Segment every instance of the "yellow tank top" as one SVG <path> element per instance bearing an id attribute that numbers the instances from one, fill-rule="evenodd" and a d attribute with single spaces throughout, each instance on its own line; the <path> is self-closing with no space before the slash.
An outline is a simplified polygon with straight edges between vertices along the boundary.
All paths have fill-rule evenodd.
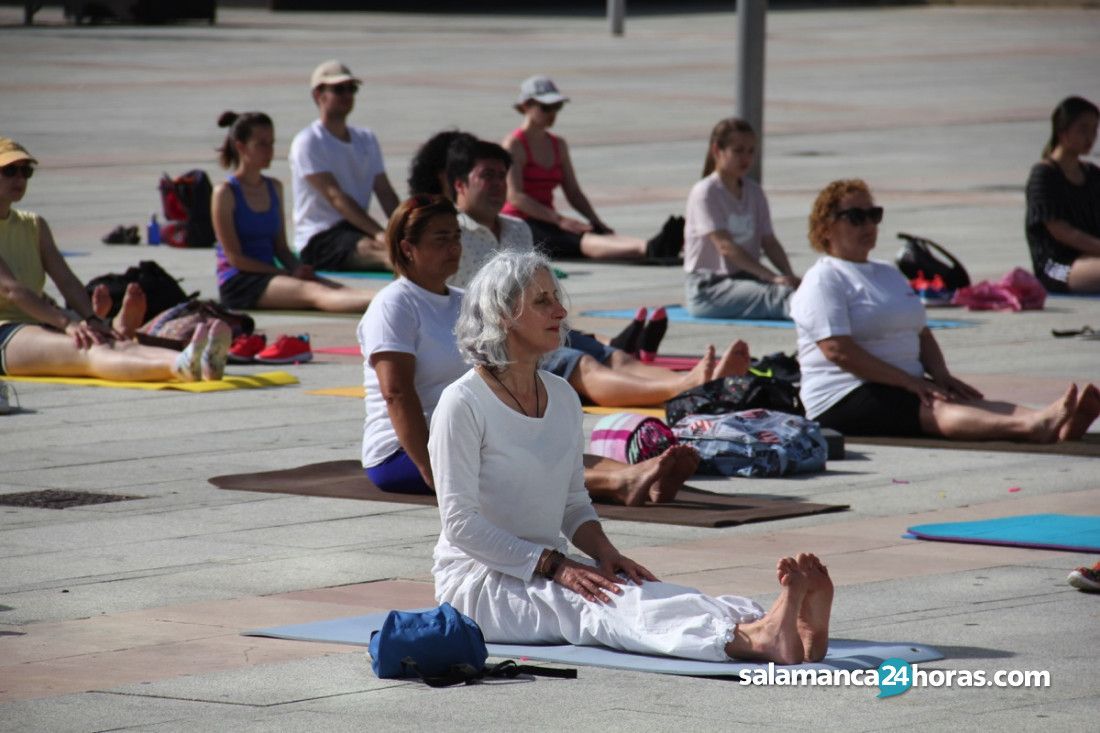
<path id="1" fill-rule="evenodd" d="M 14 275 L 16 280 L 39 294 L 43 292 L 46 276 L 41 260 L 39 249 L 39 218 L 35 214 L 12 209 L 7 219 L 0 219 L 0 258 Z M 34 323 L 36 321 L 0 295 L 0 323 L 9 322 Z"/>

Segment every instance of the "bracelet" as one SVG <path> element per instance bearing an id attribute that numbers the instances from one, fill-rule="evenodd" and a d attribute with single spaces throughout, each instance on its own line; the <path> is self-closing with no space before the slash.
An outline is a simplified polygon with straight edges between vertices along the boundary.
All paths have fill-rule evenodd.
<path id="1" fill-rule="evenodd" d="M 542 573 L 544 577 L 553 580 L 557 572 L 565 561 L 565 557 L 560 551 L 552 550 L 547 557 L 544 569 Z"/>

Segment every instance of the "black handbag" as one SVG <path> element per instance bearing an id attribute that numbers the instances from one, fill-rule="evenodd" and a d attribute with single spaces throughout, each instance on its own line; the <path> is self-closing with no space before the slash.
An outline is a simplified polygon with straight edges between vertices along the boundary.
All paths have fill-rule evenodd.
<path id="1" fill-rule="evenodd" d="M 929 281 L 939 274 L 947 290 L 956 290 L 970 285 L 971 280 L 965 268 L 957 258 L 940 245 L 930 240 L 900 232 L 896 235 L 904 242 L 895 260 L 897 266 L 908 280 L 913 280 L 921 274 Z"/>
<path id="2" fill-rule="evenodd" d="M 723 414 L 758 408 L 763 408 L 804 416 L 804 410 L 799 398 L 798 389 L 789 381 L 750 373 L 746 375 L 720 378 L 683 392 L 666 402 L 666 416 L 668 425 L 674 425 L 683 417 L 690 414 Z"/>

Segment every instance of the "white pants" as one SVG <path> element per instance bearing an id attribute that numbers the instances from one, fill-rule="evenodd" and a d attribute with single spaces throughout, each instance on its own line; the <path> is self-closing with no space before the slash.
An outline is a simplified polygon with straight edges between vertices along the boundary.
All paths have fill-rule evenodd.
<path id="1" fill-rule="evenodd" d="M 764 609 L 754 601 L 736 596 L 711 597 L 691 588 L 665 582 L 623 583 L 621 596 L 609 593 L 611 600 L 608 604 L 587 601 L 580 595 L 551 580 L 537 576 L 528 582 L 494 571 L 473 560 L 461 560 L 436 569 L 436 601 L 447 602 L 479 624 L 488 643 L 568 643 L 576 645 L 600 645 L 619 650 L 707 661 L 730 661 L 724 650 L 738 624 L 756 620 L 764 616 Z"/>

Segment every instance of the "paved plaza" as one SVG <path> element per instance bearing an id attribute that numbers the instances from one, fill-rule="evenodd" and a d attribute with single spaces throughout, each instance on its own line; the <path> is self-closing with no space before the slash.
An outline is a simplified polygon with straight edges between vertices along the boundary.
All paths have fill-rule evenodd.
<path id="1" fill-rule="evenodd" d="M 1100 514 L 1100 460 L 1079 456 L 850 444 L 847 458 L 808 478 L 692 481 L 709 490 L 850 505 L 850 511 L 722 529 L 608 521 L 610 538 L 669 581 L 773 600 L 775 558 L 805 549 L 823 556 L 837 585 L 833 637 L 929 644 L 945 653 L 929 670 L 1049 670 L 1052 685 L 1041 689 L 918 689 L 881 701 L 872 687 L 746 687 L 730 681 L 581 668 L 579 678 L 440 690 L 374 677 L 362 648 L 240 637 L 245 629 L 432 604 L 430 560 L 440 521 L 432 507 L 218 490 L 209 477 L 359 457 L 363 403 L 311 391 L 362 384 L 362 363 L 355 357 L 319 355 L 312 364 L 287 367 L 301 383 L 280 388 L 196 394 L 17 383 L 22 412 L 0 418 L 0 494 L 54 489 L 135 495 L 141 499 L 61 510 L 0 507 L 0 731 L 725 730 L 752 725 L 777 730 L 1083 730 L 1095 728 L 1100 599 L 1067 586 L 1068 570 L 1100 559 L 1084 554 L 904 540 L 911 524 L 1045 512 Z M 558 119 L 586 192 L 609 225 L 646 237 L 683 204 L 699 175 L 711 126 L 733 111 L 736 18 L 731 12 L 629 16 L 624 38 L 612 38 L 600 17 L 277 12 L 223 8 L 217 25 L 68 27 L 55 7 L 40 11 L 36 28 L 21 28 L 22 7 L 0 6 L 0 134 L 23 142 L 41 163 L 21 207 L 44 215 L 75 273 L 85 279 L 154 257 L 191 291 L 217 295 L 211 251 L 101 245 L 99 238 L 119 224 L 142 226 L 159 207 L 157 179 L 201 166 L 217 181 L 218 115 L 224 110 L 265 110 L 275 119 L 277 156 L 270 172 L 290 186 L 285 152 L 294 133 L 314 118 L 308 72 L 325 58 L 339 58 L 365 81 L 350 121 L 376 130 L 391 179 L 402 193 L 410 155 L 429 134 L 452 125 L 497 140 L 520 122 L 510 106 L 522 78 L 548 73 L 572 100 Z M 1081 8 L 916 7 L 779 9 L 768 14 L 764 180 L 778 234 L 800 274 L 815 261 L 804 232 L 812 196 L 830 179 L 863 176 L 886 209 L 877 256 L 893 258 L 901 230 L 941 241 L 962 259 L 976 281 L 1028 264 L 1023 229 L 1024 181 L 1049 132 L 1049 110 L 1069 93 L 1100 101 L 1100 11 Z M 1042 405 L 1073 382 L 1100 381 L 1100 341 L 1052 338 L 1050 330 L 1100 326 L 1100 299 L 1056 298 L 1041 313 L 956 313 L 973 325 L 936 333 L 953 369 L 995 397 Z M 683 274 L 675 268 L 565 262 L 572 310 L 681 303 Z M 756 354 L 795 349 L 791 330 L 673 324 L 662 349 L 687 354 L 744 337 Z M 316 347 L 355 345 L 355 317 L 257 314 L 266 334 L 309 332 Z M 613 334 L 624 322 L 577 317 L 580 327 Z"/>

